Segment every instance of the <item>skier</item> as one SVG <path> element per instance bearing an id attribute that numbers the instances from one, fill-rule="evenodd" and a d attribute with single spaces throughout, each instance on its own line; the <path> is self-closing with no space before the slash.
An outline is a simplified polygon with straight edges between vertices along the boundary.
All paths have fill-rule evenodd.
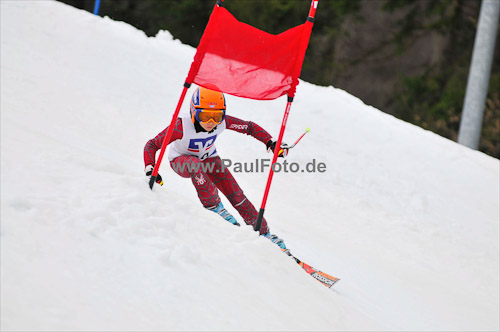
<path id="1" fill-rule="evenodd" d="M 276 144 L 269 133 L 254 122 L 246 121 L 227 115 L 225 98 L 222 92 L 215 91 L 202 87 L 198 87 L 193 94 L 190 104 L 190 117 L 178 117 L 173 132 L 168 144 L 171 144 L 168 156 L 171 166 L 176 173 L 185 178 L 191 178 L 203 207 L 218 214 L 227 221 L 235 225 L 240 226 L 238 222 L 224 207 L 218 194 L 218 189 L 222 192 L 248 225 L 254 226 L 257 221 L 258 214 L 254 206 L 247 198 L 229 170 L 223 166 L 221 159 L 218 155 L 214 143 L 223 130 L 227 129 L 250 135 L 265 144 L 268 151 L 274 151 Z M 169 127 L 167 127 L 154 138 L 147 142 L 144 149 L 145 174 L 150 177 L 155 165 L 155 154 L 161 147 Z M 269 239 L 280 247 L 282 251 L 288 252 L 285 243 L 275 235 L 270 233 L 267 222 L 263 218 L 260 234 Z M 282 144 L 279 156 L 284 158 L 288 152 L 287 144 Z M 162 177 L 158 174 L 156 180 L 158 184 L 163 185 Z"/>

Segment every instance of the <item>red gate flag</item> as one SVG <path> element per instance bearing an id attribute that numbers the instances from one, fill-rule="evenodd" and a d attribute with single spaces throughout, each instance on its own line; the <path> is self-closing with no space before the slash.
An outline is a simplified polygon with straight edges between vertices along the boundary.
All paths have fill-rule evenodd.
<path id="1" fill-rule="evenodd" d="M 198 47 L 186 81 L 189 85 L 194 82 L 198 85 L 240 97 L 262 100 L 275 99 L 287 93 L 290 98 L 294 96 L 313 25 L 309 20 L 302 24 L 277 35 L 270 34 L 239 21 L 228 11 L 221 6 L 215 6 Z"/>
<path id="2" fill-rule="evenodd" d="M 270 34 L 238 21 L 227 10 L 222 7 L 223 0 L 217 0 L 217 4 L 214 8 L 197 50 L 168 130 L 162 144 L 161 150 L 151 176 L 149 186 L 153 188 L 163 156 L 173 131 L 174 125 L 188 89 L 193 82 L 204 87 L 240 97 L 262 100 L 275 99 L 288 93 L 288 101 L 279 136 L 276 145 L 280 147 L 301 70 L 305 54 L 311 33 L 317 6 L 319 0 L 312 0 L 308 17 L 306 22 L 277 35 Z M 271 168 L 256 226 L 259 230 L 272 179 L 273 173 Z M 275 149 L 273 164 L 276 162 L 279 149 Z"/>

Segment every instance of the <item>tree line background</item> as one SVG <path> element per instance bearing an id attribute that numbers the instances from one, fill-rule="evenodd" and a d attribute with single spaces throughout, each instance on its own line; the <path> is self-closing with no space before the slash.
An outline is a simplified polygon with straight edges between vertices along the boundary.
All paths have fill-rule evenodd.
<path id="1" fill-rule="evenodd" d="M 366 103 L 404 120 L 456 141 L 464 98 L 481 1 L 472 0 L 320 0 L 312 35 L 303 66 L 301 79 L 316 84 L 341 88 L 358 97 Z M 197 46 L 216 0 L 102 0 L 99 15 L 126 22 L 142 30 L 149 36 L 155 36 L 159 30 L 168 30 L 176 38 L 189 45 Z M 225 0 L 225 7 L 239 20 L 273 34 L 282 32 L 305 21 L 311 0 Z M 499 43 L 497 39 L 479 150 L 500 159 L 500 78 Z M 75 7 L 93 12 L 94 0 L 59 0 Z"/>

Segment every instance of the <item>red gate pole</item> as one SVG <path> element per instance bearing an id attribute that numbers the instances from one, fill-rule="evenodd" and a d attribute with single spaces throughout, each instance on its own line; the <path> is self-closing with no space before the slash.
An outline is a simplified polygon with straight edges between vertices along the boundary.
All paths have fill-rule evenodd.
<path id="1" fill-rule="evenodd" d="M 162 143 L 161 150 L 151 176 L 149 183 L 150 188 L 152 189 L 156 180 L 161 162 L 173 132 L 174 127 L 183 102 L 185 98 L 187 91 L 190 86 L 188 82 L 184 83 L 184 87 L 177 105 L 176 109 L 174 113 L 166 135 Z"/>
<path id="2" fill-rule="evenodd" d="M 152 173 L 149 184 L 150 188 L 152 189 L 156 180 L 158 173 L 159 168 L 164 154 L 169 141 L 172 135 L 175 124 L 183 102 L 185 98 L 187 91 L 193 82 L 198 71 L 205 53 L 207 45 L 203 47 L 199 45 L 189 72 L 184 84 L 184 87 L 171 121 L 169 128 L 165 137 L 162 144 L 161 149 L 159 156 Z M 223 7 L 224 3 L 222 2 L 225 0 L 217 0 L 215 7 Z"/>
<path id="3" fill-rule="evenodd" d="M 281 127 L 279 136 L 276 144 L 270 171 L 268 177 L 264 194 L 262 202 L 256 223 L 253 230 L 260 232 L 268 196 L 272 180 L 274 173 L 274 166 L 277 160 L 280 149 L 283 136 L 293 100 L 293 96 L 289 95 L 286 108 Z M 306 23 L 311 24 L 311 28 L 313 23 L 317 7 L 319 0 L 312 0 L 311 4 L 310 9 Z M 291 90 L 293 95 L 295 92 L 295 86 L 292 86 L 290 90 Z M 309 41 L 310 34 L 306 37 Z M 302 66 L 302 63 L 299 65 Z M 299 72 L 300 75 L 300 69 Z"/>
<path id="4" fill-rule="evenodd" d="M 274 166 L 277 160 L 279 153 L 281 149 L 281 144 L 289 114 L 291 109 L 291 106 L 293 101 L 293 97 L 288 97 L 287 105 L 285 111 L 279 135 L 274 151 L 273 158 L 270 171 L 268 177 L 265 190 L 264 195 L 258 217 L 254 230 L 256 231 L 260 231 L 266 204 L 270 188 L 274 173 Z"/>

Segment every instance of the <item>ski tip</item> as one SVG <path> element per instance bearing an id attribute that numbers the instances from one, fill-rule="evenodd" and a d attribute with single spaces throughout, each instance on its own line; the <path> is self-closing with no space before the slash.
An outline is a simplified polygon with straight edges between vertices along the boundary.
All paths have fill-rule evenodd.
<path id="1" fill-rule="evenodd" d="M 310 128 L 305 128 L 306 133 L 309 133 L 310 132 Z"/>
<path id="2" fill-rule="evenodd" d="M 333 281 L 333 282 L 329 287 L 330 289 L 342 279 L 336 278 L 334 279 L 337 279 Z"/>

